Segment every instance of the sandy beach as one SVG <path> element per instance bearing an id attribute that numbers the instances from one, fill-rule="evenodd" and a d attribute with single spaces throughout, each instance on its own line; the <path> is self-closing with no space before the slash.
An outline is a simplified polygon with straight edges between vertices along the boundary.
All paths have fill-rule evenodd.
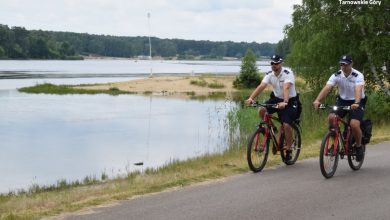
<path id="1" fill-rule="evenodd" d="M 137 93 L 140 94 L 167 95 L 174 96 L 181 96 L 189 93 L 199 95 L 206 95 L 215 92 L 223 92 L 228 94 L 237 90 L 233 86 L 233 82 L 237 76 L 230 75 L 216 76 L 200 76 L 161 76 L 163 77 L 156 76 L 143 79 L 132 80 L 121 82 L 87 86 L 82 86 L 78 88 L 89 89 L 108 90 L 111 88 L 118 88 L 119 90 Z M 218 88 L 214 88 L 214 85 L 218 85 Z"/>

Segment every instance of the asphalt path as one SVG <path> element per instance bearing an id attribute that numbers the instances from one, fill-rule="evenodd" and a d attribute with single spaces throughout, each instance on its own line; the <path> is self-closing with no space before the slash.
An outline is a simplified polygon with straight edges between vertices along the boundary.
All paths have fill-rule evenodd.
<path id="1" fill-rule="evenodd" d="M 321 175 L 318 158 L 314 158 L 297 162 L 294 166 L 280 166 L 263 170 L 261 173 L 247 173 L 226 178 L 216 181 L 186 187 L 176 190 L 143 196 L 138 198 L 119 202 L 107 207 L 93 208 L 89 210 L 64 216 L 60 219 L 74 220 L 92 219 L 96 220 L 103 219 L 139 219 L 148 220 L 165 219 L 169 220 L 184 219 L 219 219 L 224 220 L 235 219 L 287 219 L 291 220 L 314 219 L 390 219 L 390 141 L 367 147 L 365 161 L 360 171 L 353 171 L 349 168 L 347 159 L 340 160 L 338 168 L 333 178 L 327 180 Z"/>

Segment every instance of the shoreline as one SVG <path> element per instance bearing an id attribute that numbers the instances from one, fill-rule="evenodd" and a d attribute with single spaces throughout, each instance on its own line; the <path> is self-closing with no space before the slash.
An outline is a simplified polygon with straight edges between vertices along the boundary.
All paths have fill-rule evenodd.
<path id="1" fill-rule="evenodd" d="M 154 76 L 141 79 L 129 80 L 120 82 L 91 85 L 87 85 L 73 86 L 73 88 L 89 90 L 93 90 L 108 91 L 113 89 L 138 94 L 157 95 L 175 97 L 185 97 L 197 95 L 206 95 L 218 93 L 230 94 L 239 90 L 233 87 L 233 82 L 236 78 L 236 75 L 230 75 L 226 74 L 222 75 L 211 75 L 201 74 L 203 75 L 183 76 Z"/>

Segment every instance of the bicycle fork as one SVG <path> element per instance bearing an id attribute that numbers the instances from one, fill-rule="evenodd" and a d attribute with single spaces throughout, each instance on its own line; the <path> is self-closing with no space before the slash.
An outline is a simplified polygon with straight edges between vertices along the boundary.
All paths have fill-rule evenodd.
<path id="1" fill-rule="evenodd" d="M 331 130 L 332 134 L 331 136 L 334 136 L 333 149 L 332 156 L 334 156 L 337 154 L 338 144 L 341 148 L 343 146 L 343 142 L 341 138 L 340 137 L 339 132 L 338 132 L 333 129 Z M 326 141 L 325 155 L 329 155 L 329 142 L 330 138 L 329 137 Z"/>
<path id="2" fill-rule="evenodd" d="M 264 151 L 268 137 L 268 129 L 267 129 L 263 127 L 259 126 L 259 130 L 263 128 L 264 130 L 264 137 L 265 137 L 267 138 L 263 138 L 261 143 L 260 147 L 260 152 L 264 152 Z M 254 150 L 257 151 L 259 150 L 258 148 L 259 146 L 259 138 L 261 134 L 262 136 L 261 132 L 258 132 L 255 138 L 255 146 Z"/>

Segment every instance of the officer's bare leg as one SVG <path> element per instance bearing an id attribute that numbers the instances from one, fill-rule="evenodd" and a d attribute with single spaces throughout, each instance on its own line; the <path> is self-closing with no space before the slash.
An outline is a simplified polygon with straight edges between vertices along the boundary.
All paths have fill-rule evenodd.
<path id="1" fill-rule="evenodd" d="M 283 126 L 285 134 L 287 149 L 288 150 L 292 149 L 291 148 L 292 143 L 293 139 L 293 130 L 291 126 L 287 123 L 283 123 Z"/>
<path id="2" fill-rule="evenodd" d="M 360 128 L 360 121 L 355 119 L 351 119 L 350 124 L 352 131 L 352 133 L 356 143 L 356 146 L 361 146 L 362 132 Z"/>
<path id="3" fill-rule="evenodd" d="M 331 125 L 335 125 L 336 121 L 336 114 L 334 113 L 330 113 L 328 116 L 328 123 L 331 127 Z"/>
<path id="4" fill-rule="evenodd" d="M 262 120 L 267 110 L 265 109 L 267 108 L 262 107 L 260 108 L 259 109 L 259 116 Z"/>

